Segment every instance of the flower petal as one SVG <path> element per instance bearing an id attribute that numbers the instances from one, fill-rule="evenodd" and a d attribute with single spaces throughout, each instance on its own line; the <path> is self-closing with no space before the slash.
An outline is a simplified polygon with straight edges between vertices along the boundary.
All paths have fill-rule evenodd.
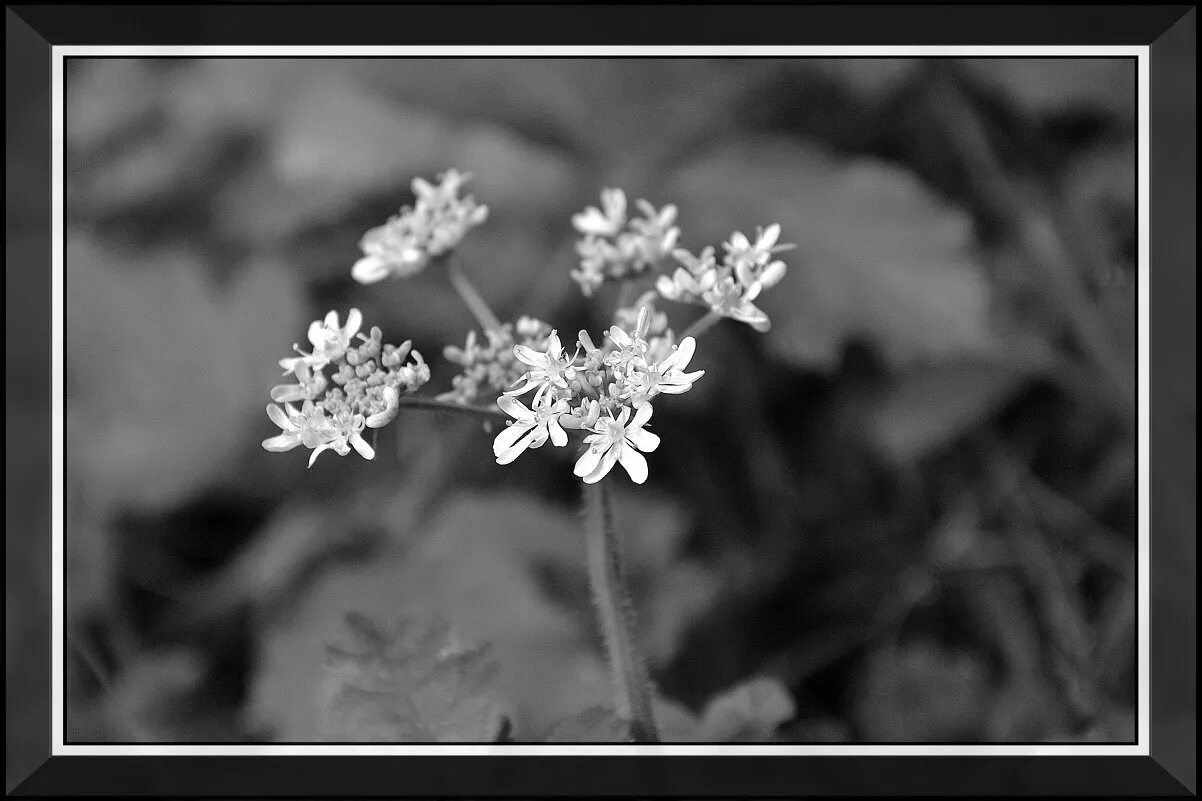
<path id="1" fill-rule="evenodd" d="M 525 430 L 528 435 L 520 438 L 504 450 L 497 454 L 497 463 L 503 465 L 511 463 L 527 449 L 540 447 L 546 441 L 546 436 L 539 427 L 533 427 Z"/>
<path id="2" fill-rule="evenodd" d="M 604 451 L 588 447 L 577 461 L 574 467 L 574 474 L 579 477 L 583 477 L 589 474 L 595 470 L 602 459 L 605 453 L 608 453 L 608 448 Z"/>
<path id="3" fill-rule="evenodd" d="M 362 314 L 357 308 L 353 308 L 349 311 L 346 324 L 342 331 L 342 338 L 349 339 L 354 336 L 359 330 L 362 324 Z"/>
<path id="4" fill-rule="evenodd" d="M 268 404 L 265 410 L 271 421 L 286 432 L 295 432 L 298 428 L 289 419 L 284 410 L 274 404 Z"/>
<path id="5" fill-rule="evenodd" d="M 270 391 L 270 396 L 273 401 L 280 402 L 285 402 L 302 401 L 309 398 L 309 393 L 305 386 L 298 384 L 284 384 L 275 386 Z"/>
<path id="6" fill-rule="evenodd" d="M 657 278 L 656 285 L 656 289 L 661 295 L 670 300 L 676 300 L 681 294 L 672 279 L 665 275 L 661 275 Z"/>
<path id="7" fill-rule="evenodd" d="M 776 285 L 784 277 L 786 270 L 785 262 L 777 260 L 772 262 L 765 267 L 760 276 L 760 283 L 766 288 L 770 288 Z"/>
<path id="8" fill-rule="evenodd" d="M 620 463 L 635 483 L 640 484 L 644 483 L 648 476 L 648 467 L 646 459 L 636 449 L 629 447 L 622 447 L 619 456 Z"/>
<path id="9" fill-rule="evenodd" d="M 625 348 L 630 345 L 631 340 L 628 334 L 616 325 L 609 328 L 608 335 L 613 342 L 620 348 Z"/>
<path id="10" fill-rule="evenodd" d="M 524 380 L 527 382 L 522 386 L 506 391 L 503 395 L 513 397 L 520 396 L 528 392 L 532 389 L 542 386 L 542 382 L 531 377 L 527 374 L 517 380 L 520 381 Z"/>
<path id="11" fill-rule="evenodd" d="M 516 422 L 509 425 L 497 435 L 494 440 L 493 447 L 494 456 L 499 456 L 504 452 L 511 448 L 520 439 L 534 427 L 533 423 Z"/>
<path id="12" fill-rule="evenodd" d="M 770 250 L 776 243 L 781 233 L 781 227 L 777 222 L 768 226 L 760 235 L 757 242 L 757 248 L 766 250 Z"/>
<path id="13" fill-rule="evenodd" d="M 498 407 L 511 416 L 520 421 L 532 421 L 535 417 L 534 413 L 519 400 L 511 395 L 506 394 L 499 397 L 496 402 Z M 529 389 L 527 388 L 516 394 L 522 394 Z"/>
<path id="14" fill-rule="evenodd" d="M 566 445 L 568 440 L 566 432 L 560 424 L 558 419 L 552 417 L 547 423 L 547 428 L 552 443 L 557 447 L 562 447 Z"/>
<path id="15" fill-rule="evenodd" d="M 300 443 L 300 439 L 293 434 L 287 433 L 283 433 L 274 437 L 266 439 L 262 442 L 262 447 L 267 450 L 273 452 L 285 452 L 297 447 Z"/>
<path id="16" fill-rule="evenodd" d="M 660 444 L 660 437 L 652 432 L 641 428 L 627 431 L 626 438 L 635 448 L 644 452 L 653 452 Z"/>
<path id="17" fill-rule="evenodd" d="M 364 458 L 370 460 L 374 459 L 375 452 L 371 445 L 357 432 L 351 435 L 349 439 L 350 443 L 359 454 Z"/>
<path id="18" fill-rule="evenodd" d="M 365 423 L 366 427 L 371 428 L 380 428 L 386 425 L 396 417 L 399 410 L 399 394 L 395 388 L 391 387 L 385 387 L 382 394 L 386 404 L 385 409 L 366 418 Z"/>
<path id="19" fill-rule="evenodd" d="M 323 347 L 325 343 L 325 333 L 326 327 L 322 321 L 312 321 L 308 329 L 307 334 L 308 339 L 315 349 L 319 349 Z"/>
<path id="20" fill-rule="evenodd" d="M 312 467 L 320 453 L 328 449 L 331 449 L 335 447 L 333 442 L 326 442 L 328 443 L 323 443 L 314 448 L 312 453 L 308 462 L 308 467 Z"/>
<path id="21" fill-rule="evenodd" d="M 617 462 L 619 457 L 619 444 L 607 450 L 593 471 L 582 477 L 584 482 L 588 484 L 596 483 L 606 476 Z"/>
<path id="22" fill-rule="evenodd" d="M 646 403 L 639 406 L 634 416 L 633 420 L 627 428 L 628 432 L 630 428 L 639 429 L 646 425 L 652 415 L 653 410 L 650 403 Z"/>
<path id="23" fill-rule="evenodd" d="M 550 360 L 546 353 L 540 353 L 525 345 L 516 345 L 514 348 L 514 355 L 520 361 L 530 366 L 546 368 L 549 364 Z"/>
<path id="24" fill-rule="evenodd" d="M 386 262 L 377 256 L 365 256 L 357 261 L 353 266 L 351 272 L 353 279 L 362 284 L 369 284 L 379 282 L 388 276 L 389 272 Z"/>
<path id="25" fill-rule="evenodd" d="M 670 369 L 683 370 L 687 366 L 694 354 L 696 342 L 694 338 L 690 336 L 682 340 L 674 351 L 661 363 L 660 368 L 662 372 L 666 372 Z"/>

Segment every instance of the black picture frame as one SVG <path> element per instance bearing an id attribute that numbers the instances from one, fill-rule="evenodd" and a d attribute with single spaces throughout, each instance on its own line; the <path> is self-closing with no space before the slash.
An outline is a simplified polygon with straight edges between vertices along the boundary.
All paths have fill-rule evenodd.
<path id="1" fill-rule="evenodd" d="M 28 563 L 29 542 L 39 543 L 41 564 L 50 565 L 50 469 L 51 46 L 75 44 L 645 44 L 818 45 L 959 44 L 1150 45 L 1151 527 L 1150 756 L 656 756 L 324 756 L 51 756 L 50 597 L 6 595 L 6 620 L 19 619 L 45 633 L 44 647 L 6 655 L 9 698 L 17 680 L 46 676 L 35 720 L 5 719 L 10 761 L 6 791 L 13 796 L 75 795 L 248 797 L 677 795 L 690 797 L 915 794 L 1189 796 L 1196 788 L 1196 620 L 1194 608 L 1180 609 L 1157 579 L 1157 570 L 1182 558 L 1158 545 L 1170 539 L 1193 542 L 1190 531 L 1167 529 L 1195 525 L 1195 502 L 1162 492 L 1172 474 L 1196 467 L 1196 415 L 1184 426 L 1166 407 L 1168 397 L 1185 392 L 1195 410 L 1196 236 L 1196 8 L 1188 5 L 696 5 L 298 5 L 226 3 L 161 6 L 21 4 L 6 6 L 7 255 L 6 284 L 6 580 Z M 17 138 L 39 158 L 14 164 Z M 1189 597 L 1196 597 L 1196 571 L 1188 566 Z M 27 182 L 13 189 L 19 171 Z"/>

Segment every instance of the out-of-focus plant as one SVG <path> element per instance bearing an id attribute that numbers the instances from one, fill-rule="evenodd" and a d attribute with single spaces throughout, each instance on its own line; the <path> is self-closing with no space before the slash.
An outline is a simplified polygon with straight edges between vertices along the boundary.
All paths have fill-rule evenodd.
<path id="1" fill-rule="evenodd" d="M 660 396 L 686 393 L 705 371 L 688 371 L 700 335 L 723 317 L 766 331 L 771 321 L 753 301 L 782 278 L 787 267 L 774 255 L 792 246 L 779 243 L 780 225 L 761 227 L 753 239 L 735 231 L 724 244 L 721 262 L 708 246 L 697 255 L 680 248 L 675 205 L 658 209 L 641 199 L 635 204 L 641 216 L 628 218 L 626 194 L 619 188 L 603 189 L 600 208 L 590 207 L 572 217 L 580 263 L 571 274 L 587 297 L 608 281 L 625 285 L 611 324 L 597 340 L 581 329 L 570 346 L 552 325 L 527 316 L 502 324 L 455 259 L 454 250 L 471 229 L 487 221 L 488 207 L 460 194 L 470 175 L 448 169 L 436 184 L 417 177 L 412 184 L 416 202 L 365 235 L 351 276 L 362 285 L 440 268 L 475 318 L 484 336 L 470 332 L 463 347 L 447 346 L 444 357 L 463 368 L 448 391 L 429 399 L 415 394 L 430 378 L 429 368 L 408 340 L 399 346 L 385 344 L 378 326 L 363 335 L 361 312 L 351 308 L 343 325 L 336 310 L 308 327 L 309 347 L 279 362 L 293 382 L 273 387 L 267 414 L 282 432 L 262 442 L 267 451 L 287 451 L 302 445 L 311 451 L 309 466 L 325 450 L 373 459 L 376 452 L 363 433 L 389 424 L 403 408 L 435 409 L 508 420 L 492 441 L 496 462 L 502 466 L 547 443 L 564 448 L 575 439 L 579 449 L 573 472 L 585 485 L 590 583 L 614 681 L 614 712 L 624 738 L 651 743 L 666 735 L 657 722 L 657 701 L 637 643 L 636 620 L 626 586 L 623 556 L 615 529 L 609 476 L 616 464 L 638 485 L 650 474 L 647 458 L 662 442 L 648 427 Z M 362 622 L 355 630 L 378 646 L 355 658 L 357 674 L 375 675 L 385 668 L 400 679 L 344 690 L 334 698 L 354 698 L 355 709 L 333 709 L 345 736 L 348 721 L 372 719 L 371 736 L 417 731 L 436 736 L 447 724 L 415 710 L 433 675 L 444 689 L 451 652 L 424 653 L 421 638 L 397 652 Z M 705 307 L 707 311 L 677 336 L 657 303 L 661 299 Z M 786 697 L 744 729 L 768 736 L 790 706 Z M 389 693 L 403 695 L 403 711 L 361 708 Z M 631 302 L 639 277 L 660 270 L 655 286 Z M 600 715 L 598 727 L 613 727 L 613 717 Z"/>

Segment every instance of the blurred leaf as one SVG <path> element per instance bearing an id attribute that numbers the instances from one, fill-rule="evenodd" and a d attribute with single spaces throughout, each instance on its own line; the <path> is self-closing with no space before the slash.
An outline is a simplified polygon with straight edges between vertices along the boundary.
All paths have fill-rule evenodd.
<path id="1" fill-rule="evenodd" d="M 1076 230 L 1089 233 L 1090 242 L 1084 243 L 1098 252 L 1097 261 L 1110 271 L 1095 278 L 1104 284 L 1117 284 L 1134 266 L 1137 228 L 1135 188 L 1136 184 L 1136 151 L 1134 139 L 1128 138 L 1116 144 L 1105 144 L 1086 151 L 1068 165 L 1062 183 L 1065 212 L 1076 217 Z M 1135 305 L 1130 297 L 1123 297 L 1121 304 L 1126 317 L 1134 318 Z"/>
<path id="2" fill-rule="evenodd" d="M 733 115 L 723 116 L 746 83 L 739 70 L 717 59 L 589 59 L 456 58 L 444 59 L 359 60 L 349 66 L 375 86 L 409 102 L 438 109 L 451 116 L 499 122 L 534 140 L 547 143 L 577 155 L 610 157 L 611 162 L 646 162 L 687 142 L 700 132 L 734 124 Z M 647 120 L 655 119 L 655 135 L 649 135 Z"/>
<path id="3" fill-rule="evenodd" d="M 961 62 L 981 80 L 998 88 L 1022 111 L 1037 115 L 1062 114 L 1069 111 L 1092 110 L 1126 118 L 1134 117 L 1136 64 L 1129 58 L 1027 58 L 986 58 L 966 59 Z"/>
<path id="4" fill-rule="evenodd" d="M 945 205 L 906 170 L 883 162 L 867 161 L 846 162 L 818 148 L 783 139 L 755 139 L 725 145 L 683 169 L 672 181 L 670 196 L 678 199 L 684 244 L 692 249 L 721 242 L 734 230 L 753 232 L 755 226 L 780 222 L 783 240 L 796 243 L 798 248 L 782 255 L 790 269 L 780 284 L 761 295 L 761 305 L 770 313 L 773 326 L 767 341 L 780 355 L 800 365 L 829 369 L 837 365 L 844 345 L 853 338 L 868 341 L 894 364 L 981 355 L 1001 348 L 991 326 L 991 288 L 976 257 L 970 218 L 965 212 Z"/>
<path id="5" fill-rule="evenodd" d="M 227 139 L 200 131 L 171 130 L 144 137 L 131 137 L 131 144 L 120 153 L 99 163 L 72 169 L 69 176 L 68 201 L 74 217 L 95 216 L 110 220 L 125 212 L 148 210 L 161 212 L 163 204 L 179 206 L 198 195 L 207 194 L 212 177 L 224 157 Z"/>
<path id="6" fill-rule="evenodd" d="M 990 699 L 989 668 L 981 658 L 967 652 L 947 649 L 932 641 L 888 645 L 877 652 L 868 663 L 855 696 L 853 715 L 863 740 L 869 742 L 922 742 L 979 741 L 983 739 L 987 705 Z"/>
<path id="7" fill-rule="evenodd" d="M 329 646 L 326 667 L 330 674 L 326 683 L 322 738 L 338 742 L 494 742 L 505 732 L 508 721 L 490 689 L 497 665 L 489 659 L 487 646 L 466 647 L 447 625 L 421 625 L 411 621 L 400 621 L 385 629 L 359 614 L 348 614 L 345 619 L 352 636 L 348 648 Z"/>
<path id="8" fill-rule="evenodd" d="M 67 244 L 66 273 L 67 362 L 66 366 L 68 477 L 101 503 L 117 500 L 155 506 L 171 502 L 225 468 L 222 463 L 245 449 L 254 449 L 272 426 L 263 415 L 265 392 L 275 378 L 277 358 L 287 353 L 301 325 L 300 300 L 287 275 L 266 264 L 253 265 L 237 276 L 233 285 L 220 294 L 207 285 L 205 264 L 177 250 L 124 258 L 98 241 L 70 234 Z"/>
<path id="9" fill-rule="evenodd" d="M 707 705 L 693 739 L 705 742 L 760 742 L 769 740 L 778 727 L 796 714 L 796 707 L 790 695 L 777 679 L 758 677 L 746 681 L 712 698 Z"/>
<path id="10" fill-rule="evenodd" d="M 65 79 L 65 134 L 69 148 L 88 150 L 103 146 L 117 136 L 151 120 L 159 101 L 159 77 L 145 59 L 100 58 L 96 59 L 73 59 Z"/>
<path id="11" fill-rule="evenodd" d="M 918 367 L 901 377 L 880 396 L 867 401 L 865 412 L 865 428 L 868 438 L 886 455 L 899 463 L 912 463 L 934 450 L 946 446 L 981 422 L 1007 402 L 1032 375 L 1035 359 L 1024 360 L 1020 357 L 1011 362 L 1004 361 L 950 362 Z"/>
<path id="12" fill-rule="evenodd" d="M 179 742 L 197 738 L 197 721 L 189 709 L 189 702 L 203 683 L 209 667 L 203 654 L 189 646 L 138 652 L 112 677 L 96 674 L 102 668 L 94 661 L 85 661 L 84 668 L 102 688 L 100 696 L 95 698 L 81 692 L 68 699 L 68 739 L 87 741 L 118 742 Z M 80 659 L 77 640 L 68 645 L 68 665 Z"/>
<path id="13" fill-rule="evenodd" d="M 581 629 L 577 618 L 549 603 L 534 581 L 530 564 L 536 559 L 562 559 L 574 552 L 582 565 L 585 557 L 579 517 L 511 491 L 499 496 L 459 494 L 449 497 L 429 525 L 404 552 L 363 565 L 343 567 L 319 579 L 291 615 L 272 624 L 263 634 L 247 714 L 272 729 L 279 740 L 313 740 L 319 727 L 313 689 L 319 682 L 321 649 L 340 632 L 344 612 L 352 608 L 374 618 L 400 614 L 419 619 L 441 617 L 471 641 L 491 643 L 500 667 L 495 686 L 496 694 L 514 714 L 515 739 L 529 738 L 575 710 L 609 700 L 610 681 L 591 630 Z M 389 525 L 404 529 L 412 522 L 397 520 Z"/>
<path id="14" fill-rule="evenodd" d="M 293 236 L 308 227 L 338 221 L 364 199 L 393 198 L 385 214 L 373 226 L 411 200 L 410 181 L 419 175 L 430 178 L 452 166 L 471 173 L 475 179 L 469 191 L 502 214 L 545 213 L 565 202 L 572 188 L 570 164 L 550 150 L 542 149 L 503 128 L 491 125 L 460 126 L 427 108 L 399 103 L 380 92 L 372 92 L 351 76 L 328 69 L 303 84 L 290 86 L 276 116 L 267 121 L 266 158 L 232 186 L 225 201 L 217 206 L 220 224 L 233 236 L 267 243 Z M 349 241 L 347 259 L 353 263 L 360 231 Z"/>

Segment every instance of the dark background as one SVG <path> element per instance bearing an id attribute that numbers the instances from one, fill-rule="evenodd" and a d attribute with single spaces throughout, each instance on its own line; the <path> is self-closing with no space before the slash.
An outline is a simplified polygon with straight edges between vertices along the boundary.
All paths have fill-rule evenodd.
<path id="1" fill-rule="evenodd" d="M 471 639 L 493 643 L 518 739 L 535 739 L 556 719 L 609 695 L 585 591 L 576 489 L 565 454 L 542 451 L 499 469 L 477 424 L 415 413 L 387 429 L 375 464 L 326 456 L 307 472 L 301 454 L 267 455 L 257 444 L 274 429 L 262 412 L 279 358 L 326 309 L 357 306 L 392 339 L 411 337 L 435 367 L 432 394 L 450 381 L 441 345 L 461 342 L 472 320 L 434 274 L 364 289 L 348 279 L 359 235 L 408 200 L 407 180 L 454 166 L 475 173 L 474 192 L 494 213 L 463 245 L 468 271 L 503 317 L 534 313 L 566 330 L 603 325 L 611 296 L 587 305 L 571 283 L 571 215 L 611 184 L 656 203 L 677 202 L 686 247 L 717 244 L 732 230 L 779 221 L 794 250 L 787 279 L 764 297 L 775 327 L 764 337 L 727 322 L 706 335 L 695 361 L 708 375 L 691 393 L 656 406 L 663 441 L 648 486 L 618 497 L 647 651 L 662 694 L 692 711 L 747 675 L 772 675 L 790 689 L 797 712 L 776 736 L 787 741 L 1129 741 L 1134 719 L 1134 62 L 1130 60 L 510 60 L 230 61 L 73 61 L 67 68 L 67 333 L 69 738 L 129 741 L 315 739 L 324 643 L 340 638 L 343 612 L 447 619 Z M 1181 424 L 1195 426 L 1191 393 Z"/>

